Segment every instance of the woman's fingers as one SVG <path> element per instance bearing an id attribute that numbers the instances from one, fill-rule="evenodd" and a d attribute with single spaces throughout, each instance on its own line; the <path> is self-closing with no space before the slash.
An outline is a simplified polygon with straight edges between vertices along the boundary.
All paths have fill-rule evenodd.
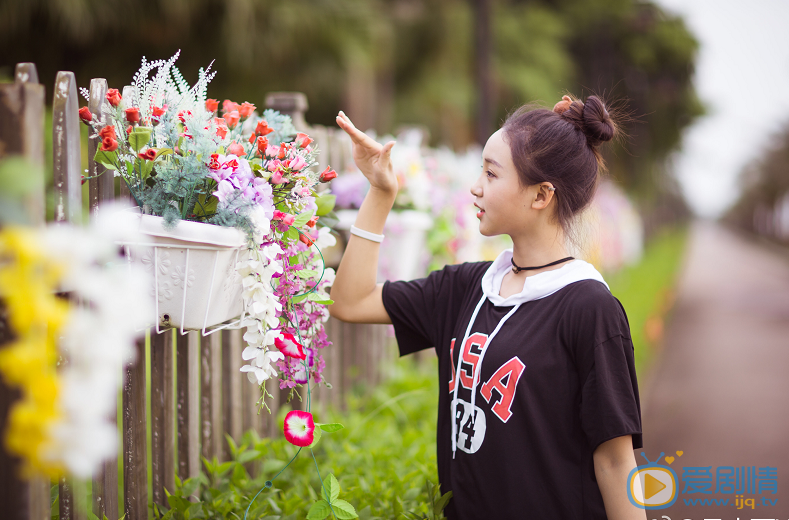
<path id="1" fill-rule="evenodd" d="M 376 153 L 380 150 L 380 146 L 377 142 L 355 127 L 354 125 L 344 112 L 340 111 L 336 118 L 338 124 L 351 138 L 356 144 L 363 146 L 367 149 Z"/>

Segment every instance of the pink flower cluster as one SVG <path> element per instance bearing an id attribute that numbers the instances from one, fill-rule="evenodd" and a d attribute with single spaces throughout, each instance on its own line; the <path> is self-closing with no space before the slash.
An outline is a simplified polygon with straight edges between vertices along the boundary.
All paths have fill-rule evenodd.
<path id="1" fill-rule="evenodd" d="M 274 215 L 272 186 L 263 178 L 255 177 L 247 160 L 231 154 L 230 155 L 212 154 L 209 164 L 210 175 L 217 183 L 217 189 L 213 194 L 221 203 L 225 202 L 230 195 L 237 191 L 241 191 L 241 196 L 270 209 L 269 220 Z"/>

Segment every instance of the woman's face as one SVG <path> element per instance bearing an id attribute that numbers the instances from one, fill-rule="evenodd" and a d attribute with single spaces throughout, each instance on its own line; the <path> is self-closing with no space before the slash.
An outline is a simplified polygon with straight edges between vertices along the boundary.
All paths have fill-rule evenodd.
<path id="1" fill-rule="evenodd" d="M 488 140 L 484 148 L 482 172 L 470 190 L 475 197 L 475 205 L 479 209 L 477 216 L 480 222 L 480 233 L 485 236 L 504 234 L 522 227 L 528 219 L 528 199 L 524 188 L 520 185 L 517 172 L 512 159 L 510 148 L 503 138 L 503 130 L 498 130 Z"/>

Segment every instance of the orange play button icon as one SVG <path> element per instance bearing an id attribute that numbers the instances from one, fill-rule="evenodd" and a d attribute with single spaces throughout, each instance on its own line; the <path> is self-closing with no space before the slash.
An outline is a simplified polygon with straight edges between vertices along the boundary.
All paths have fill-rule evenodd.
<path id="1" fill-rule="evenodd" d="M 661 491 L 666 488 L 666 484 L 657 479 L 650 474 L 646 473 L 644 482 L 645 488 L 645 499 L 649 499 L 651 498 Z"/>

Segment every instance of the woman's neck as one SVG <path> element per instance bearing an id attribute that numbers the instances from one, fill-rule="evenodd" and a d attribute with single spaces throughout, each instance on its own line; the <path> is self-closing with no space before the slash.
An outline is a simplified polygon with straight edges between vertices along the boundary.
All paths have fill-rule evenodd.
<path id="1" fill-rule="evenodd" d="M 542 234 L 511 236 L 513 243 L 513 261 L 517 266 L 526 267 L 541 266 L 570 256 L 564 244 L 564 235 L 560 228 L 546 229 Z M 525 277 L 563 267 L 568 262 L 564 262 L 559 264 L 541 269 L 512 273 L 519 277 Z"/>

